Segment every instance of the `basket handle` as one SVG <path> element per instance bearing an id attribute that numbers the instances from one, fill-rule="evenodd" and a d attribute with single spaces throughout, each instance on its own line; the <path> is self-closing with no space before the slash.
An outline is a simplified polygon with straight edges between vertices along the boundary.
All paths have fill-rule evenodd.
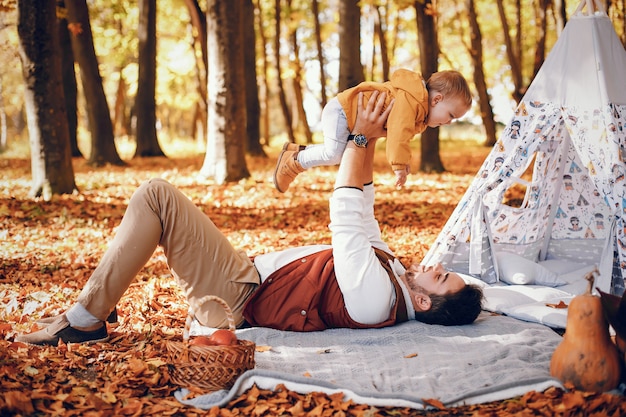
<path id="1" fill-rule="evenodd" d="M 219 297 L 214 295 L 208 295 L 203 297 L 198 301 L 197 305 L 201 305 L 207 302 L 212 301 L 216 302 L 222 306 L 225 312 L 228 322 L 228 326 L 230 331 L 235 332 L 236 328 L 231 308 L 229 306 L 226 301 Z M 195 319 L 195 315 L 192 309 L 189 308 L 187 316 L 183 333 L 183 339 L 185 342 L 189 340 L 190 336 L 190 331 L 191 325 Z"/>

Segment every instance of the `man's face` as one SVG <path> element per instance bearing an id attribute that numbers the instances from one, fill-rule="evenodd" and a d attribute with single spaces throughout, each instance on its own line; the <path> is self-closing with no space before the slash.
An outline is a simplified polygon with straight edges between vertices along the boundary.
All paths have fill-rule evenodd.
<path id="1" fill-rule="evenodd" d="M 469 109 L 462 101 L 460 98 L 444 98 L 441 94 L 437 93 L 430 100 L 429 114 L 427 120 L 427 125 L 432 128 L 450 124 L 453 121 L 463 116 Z"/>
<path id="2" fill-rule="evenodd" d="M 428 294 L 444 295 L 457 292 L 463 289 L 467 283 L 456 273 L 447 271 L 439 262 L 433 266 L 427 266 L 414 264 L 410 266 L 406 272 L 406 279 L 416 285 L 422 288 Z"/>

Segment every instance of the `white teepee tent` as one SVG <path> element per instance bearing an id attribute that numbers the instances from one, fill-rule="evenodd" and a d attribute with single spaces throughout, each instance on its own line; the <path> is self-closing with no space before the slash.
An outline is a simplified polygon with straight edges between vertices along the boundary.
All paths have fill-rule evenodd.
<path id="1" fill-rule="evenodd" d="M 596 264 L 601 272 L 595 284 L 602 290 L 622 294 L 626 269 L 626 53 L 598 0 L 583 0 L 563 31 L 490 154 L 423 261 L 424 265 L 440 262 L 449 269 L 475 276 L 489 283 L 498 281 L 495 253 L 502 251 L 515 253 L 535 262 L 547 259 L 561 259 L 579 263 Z M 503 203 L 505 192 L 516 183 L 527 186 L 522 207 L 512 207 Z M 519 177 L 532 171 L 532 179 L 525 181 Z"/>

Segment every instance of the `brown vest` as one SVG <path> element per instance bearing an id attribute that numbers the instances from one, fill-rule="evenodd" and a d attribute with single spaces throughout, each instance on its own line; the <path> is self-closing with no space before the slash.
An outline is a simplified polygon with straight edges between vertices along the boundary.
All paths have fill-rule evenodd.
<path id="1" fill-rule="evenodd" d="M 408 320 L 403 292 L 388 262 L 394 257 L 375 248 L 376 255 L 392 281 L 396 292 L 396 302 L 388 319 L 378 324 L 362 324 L 355 321 L 348 315 L 343 297 L 335 276 L 332 249 L 327 249 L 293 261 L 271 274 L 250 297 L 246 303 L 243 314 L 249 325 L 292 331 L 316 331 L 328 328 L 376 328 L 389 326 Z M 363 300 L 364 304 L 369 300 Z"/>

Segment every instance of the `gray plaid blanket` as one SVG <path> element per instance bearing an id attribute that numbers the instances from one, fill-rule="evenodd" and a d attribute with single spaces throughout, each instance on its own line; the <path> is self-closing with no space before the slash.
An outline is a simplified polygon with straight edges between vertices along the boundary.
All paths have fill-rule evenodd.
<path id="1" fill-rule="evenodd" d="M 449 407 L 507 399 L 534 390 L 541 391 L 551 386 L 562 386 L 549 375 L 549 364 L 552 353 L 562 338 L 547 326 L 483 312 L 473 325 L 452 327 L 429 325 L 414 321 L 388 328 L 363 330 L 337 329 L 308 333 L 287 332 L 263 328 L 242 329 L 237 331 L 239 338 L 253 341 L 259 346 L 267 346 L 268 350 L 256 352 L 256 368 L 243 374 L 230 390 L 223 390 L 185 400 L 186 390 L 182 389 L 175 394 L 182 403 L 205 409 L 226 404 L 255 384 L 262 389 L 274 389 L 277 384 L 284 384 L 288 389 L 300 392 L 320 391 L 328 393 L 343 392 L 347 399 L 376 406 L 407 406 L 419 409 L 427 406 L 423 399 L 436 399 Z M 210 329 L 193 326 L 192 333 L 210 333 Z"/>

